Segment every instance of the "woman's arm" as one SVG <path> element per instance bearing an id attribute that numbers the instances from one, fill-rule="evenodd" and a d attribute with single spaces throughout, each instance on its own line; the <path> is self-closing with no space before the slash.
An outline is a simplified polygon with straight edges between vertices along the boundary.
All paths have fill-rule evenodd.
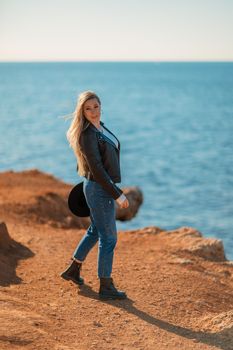
<path id="1" fill-rule="evenodd" d="M 125 193 L 122 193 L 119 198 L 116 199 L 116 202 L 120 205 L 125 201 L 126 197 L 124 194 Z"/>
<path id="2" fill-rule="evenodd" d="M 100 152 L 99 150 L 97 137 L 96 133 L 85 132 L 80 135 L 80 143 L 81 149 L 86 159 L 89 168 L 94 177 L 95 181 L 99 183 L 115 200 L 120 197 L 123 192 L 112 180 L 106 171 L 103 165 Z"/>

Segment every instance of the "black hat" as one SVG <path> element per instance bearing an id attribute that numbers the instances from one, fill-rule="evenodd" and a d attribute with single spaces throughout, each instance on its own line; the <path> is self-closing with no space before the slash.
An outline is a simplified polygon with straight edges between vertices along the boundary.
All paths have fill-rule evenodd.
<path id="1" fill-rule="evenodd" d="M 73 187 L 69 194 L 68 199 L 68 206 L 72 213 L 77 216 L 80 217 L 85 217 L 90 216 L 90 210 L 87 204 L 85 196 L 83 190 L 83 182 L 81 182 Z"/>

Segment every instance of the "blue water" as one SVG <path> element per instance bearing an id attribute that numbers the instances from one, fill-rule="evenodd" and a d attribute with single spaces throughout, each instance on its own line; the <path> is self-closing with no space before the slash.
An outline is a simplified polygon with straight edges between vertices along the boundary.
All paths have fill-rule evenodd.
<path id="1" fill-rule="evenodd" d="M 144 202 L 135 218 L 127 222 L 117 222 L 118 229 L 130 229 L 153 225 L 168 229 L 173 229 L 183 226 L 193 226 L 207 237 L 216 237 L 222 239 L 229 259 L 233 259 L 233 63 L 122 63 L 107 62 L 95 63 L 0 63 L 0 112 L 1 130 L 0 147 L 0 171 L 12 169 L 16 171 L 33 168 L 37 168 L 69 183 L 76 183 L 83 179 L 77 176 L 75 158 L 67 142 L 65 134 L 71 120 L 66 121 L 59 117 L 70 113 L 74 110 L 77 96 L 81 91 L 90 89 L 96 91 L 102 101 L 103 112 L 101 119 L 121 140 L 121 160 L 122 186 L 140 186 L 144 195 Z"/>

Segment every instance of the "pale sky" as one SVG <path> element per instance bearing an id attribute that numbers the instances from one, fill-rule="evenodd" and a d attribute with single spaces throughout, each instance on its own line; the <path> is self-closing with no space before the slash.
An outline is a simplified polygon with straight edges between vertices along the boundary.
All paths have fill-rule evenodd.
<path id="1" fill-rule="evenodd" d="M 0 0 L 0 61 L 157 61 L 228 61 L 233 60 L 233 0 L 77 0 Z"/>

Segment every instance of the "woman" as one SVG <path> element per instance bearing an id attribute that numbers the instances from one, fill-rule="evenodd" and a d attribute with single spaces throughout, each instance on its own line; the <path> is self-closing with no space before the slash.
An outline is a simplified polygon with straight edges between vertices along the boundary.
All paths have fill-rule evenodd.
<path id="1" fill-rule="evenodd" d="M 98 241 L 98 276 L 100 280 L 99 295 L 100 299 L 123 299 L 127 297 L 126 293 L 117 289 L 114 285 L 112 277 L 111 278 L 114 251 L 117 241 L 117 232 L 115 216 L 115 200 L 121 208 L 126 208 L 130 205 L 123 191 L 115 184 L 121 182 L 120 165 L 120 143 L 116 136 L 108 129 L 100 119 L 101 113 L 101 102 L 98 96 L 92 91 L 84 91 L 79 96 L 78 102 L 74 113 L 74 117 L 67 133 L 67 138 L 77 158 L 78 164 L 77 170 L 79 175 L 84 177 L 83 191 L 88 205 L 90 209 L 90 215 L 91 223 L 85 234 L 74 251 L 71 264 L 61 275 L 64 278 L 80 285 L 84 283 L 83 279 L 80 275 L 82 264 L 89 252 Z"/>

